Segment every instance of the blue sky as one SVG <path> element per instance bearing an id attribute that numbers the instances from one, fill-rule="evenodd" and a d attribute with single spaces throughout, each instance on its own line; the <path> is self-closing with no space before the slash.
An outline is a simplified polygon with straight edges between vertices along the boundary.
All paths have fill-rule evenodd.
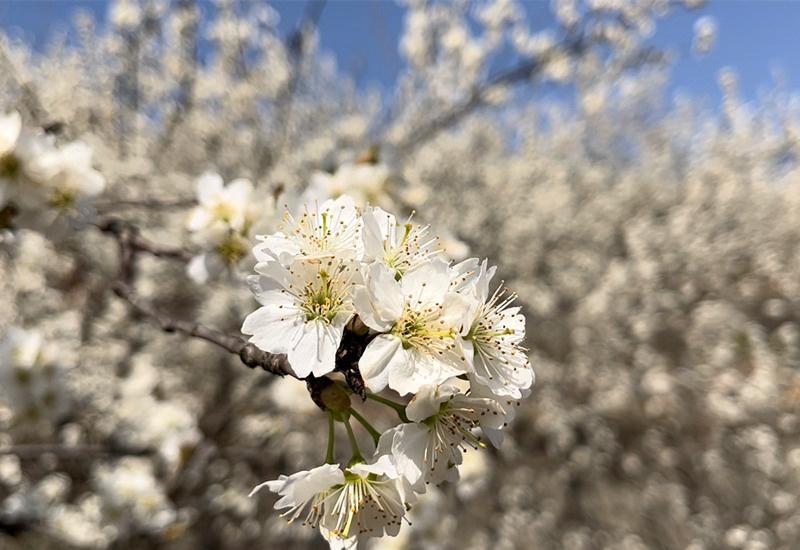
<path id="1" fill-rule="evenodd" d="M 704 10 L 691 12 L 681 10 L 659 24 L 652 43 L 672 50 L 677 57 L 673 70 L 672 90 L 717 101 L 720 95 L 717 83 L 717 72 L 724 67 L 731 67 L 739 73 L 742 93 L 751 99 L 775 82 L 774 73 L 778 71 L 785 86 L 795 91 L 800 83 L 800 0 L 711 0 Z M 359 84 L 389 87 L 402 67 L 402 61 L 397 50 L 397 38 L 402 30 L 404 8 L 389 0 L 332 0 L 326 6 L 319 24 L 322 48 L 336 55 L 341 69 L 357 77 Z M 101 21 L 105 16 L 109 3 L 101 0 L 0 0 L 0 28 L 40 48 L 44 45 L 52 32 L 69 29 L 72 14 L 78 9 L 90 10 Z M 700 15 L 711 15 L 717 20 L 719 31 L 717 46 L 711 54 L 701 58 L 691 53 L 692 25 Z M 286 33 L 295 26 L 305 8 L 305 1 L 280 1 L 271 3 L 281 15 L 281 27 Z M 525 1 L 525 8 L 534 29 L 550 26 L 549 3 L 544 1 Z M 201 2 L 202 9 L 212 10 L 208 2 Z"/>

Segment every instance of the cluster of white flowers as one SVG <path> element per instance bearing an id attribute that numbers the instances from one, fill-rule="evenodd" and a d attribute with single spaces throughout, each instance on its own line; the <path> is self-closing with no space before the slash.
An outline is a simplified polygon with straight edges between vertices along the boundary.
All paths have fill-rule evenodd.
<path id="1" fill-rule="evenodd" d="M 92 165 L 92 151 L 88 144 L 78 141 L 58 145 L 53 136 L 23 126 L 22 119 L 18 111 L 0 116 L 0 210 L 10 206 L 18 216 L 18 223 L 44 229 L 54 222 L 60 212 L 80 207 L 88 199 L 101 193 L 105 187 L 105 179 Z"/>
<path id="2" fill-rule="evenodd" d="M 164 530 L 176 521 L 177 514 L 166 495 L 164 488 L 155 476 L 150 462 L 142 458 L 127 457 L 111 465 L 103 465 L 97 468 L 94 474 L 94 483 L 97 493 L 101 500 L 102 512 L 105 522 L 111 525 L 113 529 L 129 532 L 155 532 Z"/>
<path id="3" fill-rule="evenodd" d="M 291 24 L 263 3 L 126 1 L 112 3 L 108 24 L 79 14 L 67 40 L 40 51 L 11 36 L 0 39 L 0 113 L 9 112 L 0 125 L 3 170 L 0 227 L 13 224 L 0 241 L 0 334 L 14 323 L 46 334 L 41 373 L 55 349 L 61 366 L 56 387 L 71 405 L 62 413 L 32 425 L 11 379 L 0 395 L 0 548 L 163 548 L 318 548 L 318 530 L 293 528 L 272 514 L 270 494 L 248 499 L 249 489 L 278 472 L 307 471 L 272 483 L 290 517 L 309 517 L 338 546 L 352 545 L 357 532 L 378 536 L 358 544 L 370 548 L 525 548 L 536 545 L 574 549 L 704 548 L 795 549 L 800 538 L 800 319 L 800 231 L 800 100 L 786 83 L 743 102 L 732 70 L 723 72 L 721 110 L 682 95 L 670 102 L 669 51 L 652 42 L 654 26 L 665 15 L 700 6 L 703 0 L 560 0 L 552 3 L 554 18 L 540 19 L 531 4 L 512 0 L 464 2 L 410 0 L 399 46 L 406 62 L 393 88 L 370 92 L 317 48 L 325 43 L 306 22 L 287 38 Z M 186 284 L 185 262 L 139 254 L 131 285 L 145 302 L 167 317 L 234 333 L 246 315 L 248 287 L 229 274 L 250 272 L 255 235 L 277 231 L 274 202 L 317 212 L 327 199 L 350 195 L 358 212 L 356 252 L 332 254 L 349 268 L 337 276 L 352 283 L 339 345 L 350 370 L 351 343 L 396 352 L 385 365 L 373 362 L 368 401 L 344 393 L 351 406 L 333 419 L 336 451 L 321 469 L 327 427 L 304 382 L 245 370 L 237 358 L 199 340 L 161 331 L 108 292 L 119 267 L 116 241 L 80 223 L 46 235 L 29 229 L 93 213 L 79 195 L 70 209 L 54 208 L 44 197 L 63 183 L 44 172 L 73 138 L 90 145 L 107 184 L 97 214 L 137 226 L 145 243 L 184 243 L 197 257 L 189 274 L 213 284 Z M 400 395 L 405 378 L 394 371 L 425 355 L 402 345 L 403 287 L 416 269 L 473 256 L 492 258 L 523 304 L 538 385 L 536 396 L 515 409 L 501 390 L 524 385 L 505 381 L 486 365 L 467 329 L 450 338 L 473 364 L 453 378 Z M 417 253 L 395 252 L 406 234 L 402 219 L 385 251 L 367 247 L 368 204 L 396 213 L 418 210 L 415 249 L 444 250 L 413 264 Z M 454 284 L 438 318 L 449 324 L 459 301 L 479 292 L 474 279 Z M 717 24 L 704 17 L 695 23 L 693 50 L 701 54 L 718 39 Z M 464 368 L 456 347 L 431 362 L 444 373 Z M 347 418 L 366 460 L 348 461 Z M 487 443 L 508 436 L 499 449 L 472 452 L 479 434 Z M 196 196 L 196 214 L 177 207 Z M 326 374 L 343 393 L 342 372 Z M 688 51 L 689 32 L 672 46 Z M 326 6 L 322 26 L 341 5 Z M 377 430 L 361 432 L 357 414 Z M 260 274 L 259 291 L 275 280 Z M 202 170 L 220 174 L 209 186 Z M 448 241 L 448 230 L 469 244 Z"/>
<path id="4" fill-rule="evenodd" d="M 203 283 L 224 273 L 227 269 L 237 266 L 249 253 L 251 235 L 257 221 L 266 219 L 268 213 L 272 211 L 272 203 L 268 197 L 256 201 L 253 183 L 246 179 L 236 179 L 226 185 L 220 175 L 209 171 L 196 180 L 198 205 L 191 211 L 185 225 L 191 234 L 193 242 L 201 248 L 202 252 L 194 257 L 187 267 L 188 273 L 196 282 Z"/>
<path id="5" fill-rule="evenodd" d="M 334 173 L 316 172 L 311 175 L 309 185 L 303 197 L 304 202 L 323 201 L 329 198 L 337 198 L 343 195 L 349 195 L 360 206 L 370 204 L 389 209 L 395 206 L 390 194 L 391 180 L 391 173 L 388 166 L 379 163 L 361 162 L 356 163 L 346 162 L 338 166 Z"/>
<path id="6" fill-rule="evenodd" d="M 464 449 L 484 446 L 476 432 L 479 428 L 495 445 L 501 441 L 502 429 L 513 415 L 514 403 L 529 393 L 535 377 L 522 342 L 525 334 L 525 318 L 512 303 L 516 297 L 501 287 L 492 292 L 490 286 L 495 269 L 475 258 L 452 264 L 444 260 L 436 237 L 430 235 L 429 228 L 411 222 L 399 223 L 395 216 L 378 207 L 358 208 L 353 199 L 346 195 L 317 204 L 306 205 L 297 217 L 287 212 L 280 232 L 257 237 L 261 242 L 253 249 L 258 262 L 249 282 L 261 307 L 246 317 L 242 329 L 261 350 L 285 355 L 298 378 L 326 376 L 337 369 L 337 352 L 347 330 L 369 341 L 357 363 L 370 397 L 383 401 L 377 394 L 390 389 L 399 397 L 411 396 L 407 406 L 391 400 L 385 402 L 399 410 L 403 423 L 380 436 L 373 460 L 365 461 L 356 446 L 353 458 L 344 470 L 332 463 L 263 485 L 284 496 L 278 503 L 292 520 L 302 515 L 306 523 L 317 526 L 328 539 L 354 540 L 357 535 L 374 536 L 397 533 L 406 509 L 413 503 L 415 492 L 424 492 L 426 484 L 457 480 Z M 327 408 L 339 420 L 346 423 L 349 409 Z"/>
<path id="7" fill-rule="evenodd" d="M 69 399 L 64 387 L 63 370 L 57 361 L 52 350 L 46 346 L 43 335 L 37 331 L 11 327 L 0 338 L 0 400 L 7 401 L 20 421 L 37 422 L 41 420 L 56 421 L 65 412 L 69 404 Z"/>
<path id="8" fill-rule="evenodd" d="M 165 400 L 154 397 L 159 379 L 158 370 L 149 363 L 139 362 L 118 389 L 118 397 L 113 404 L 110 413 L 115 420 L 113 437 L 123 442 L 126 446 L 138 449 L 153 449 L 157 451 L 167 471 L 171 473 L 177 471 L 191 455 L 202 436 L 198 428 L 196 414 L 183 403 L 177 400 Z M 143 415 L 141 410 L 147 410 L 149 414 Z"/>

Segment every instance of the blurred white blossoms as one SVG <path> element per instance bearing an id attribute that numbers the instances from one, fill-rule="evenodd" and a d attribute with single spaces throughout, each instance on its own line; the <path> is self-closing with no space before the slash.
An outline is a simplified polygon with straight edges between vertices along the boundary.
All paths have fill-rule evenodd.
<path id="1" fill-rule="evenodd" d="M 525 318 L 511 304 L 515 296 L 500 288 L 491 293 L 489 286 L 495 269 L 473 258 L 450 266 L 428 227 L 410 223 L 399 224 L 393 215 L 377 207 L 358 208 L 354 199 L 345 196 L 305 207 L 298 217 L 287 212 L 281 233 L 257 237 L 260 242 L 254 249 L 257 273 L 248 280 L 261 307 L 246 317 L 242 330 L 256 346 L 269 353 L 284 353 L 298 378 L 325 376 L 337 369 L 337 353 L 345 338 L 364 342 L 362 355 L 353 358 L 368 390 L 367 397 L 396 411 L 403 423 L 380 434 L 362 414 L 349 408 L 347 389 L 330 380 L 324 387 L 338 397 L 319 397 L 330 417 L 327 465 L 261 484 L 253 493 L 265 486 L 282 496 L 276 505 L 291 522 L 301 517 L 305 524 L 319 528 L 333 548 L 355 548 L 356 536 L 373 537 L 397 534 L 404 514 L 427 483 L 456 482 L 464 450 L 483 447 L 480 431 L 494 444 L 512 416 L 514 400 L 528 395 L 535 376 L 521 343 L 525 335 Z M 345 470 L 333 464 L 336 421 L 345 425 L 353 454 Z M 378 450 L 369 464 L 363 459 L 350 423 L 353 417 L 371 434 Z M 398 394 L 393 399 L 376 393 L 389 389 Z M 411 395 L 408 405 L 398 400 Z"/>
<path id="2" fill-rule="evenodd" d="M 116 531 L 127 534 L 160 532 L 175 522 L 177 515 L 165 493 L 164 487 L 154 475 L 151 463 L 145 458 L 126 457 L 111 465 L 100 465 L 94 473 L 94 486 L 101 500 L 104 519 Z"/>
<path id="3" fill-rule="evenodd" d="M 716 43 L 718 35 L 718 29 L 716 21 L 712 16 L 704 16 L 696 20 L 693 28 L 694 32 L 693 43 L 693 48 L 695 52 L 701 55 L 710 53 Z"/>
<path id="4" fill-rule="evenodd" d="M 386 165 L 365 162 L 361 163 L 345 163 L 339 166 L 334 173 L 316 172 L 311 176 L 310 183 L 303 197 L 309 202 L 331 198 L 337 198 L 344 195 L 349 195 L 361 207 L 371 204 L 391 208 L 393 204 L 390 193 L 391 173 Z"/>
<path id="5" fill-rule="evenodd" d="M 105 179 L 92 165 L 92 150 L 87 144 L 77 141 L 58 145 L 54 138 L 40 131 L 23 127 L 19 113 L 14 112 L 0 116 L 0 209 L 12 206 L 18 216 L 16 220 L 20 225 L 43 229 L 52 224 L 61 212 L 79 207 L 87 200 L 101 193 L 105 187 Z"/>
<path id="6" fill-rule="evenodd" d="M 246 257 L 251 246 L 250 238 L 252 229 L 257 221 L 263 221 L 272 210 L 272 199 L 264 198 L 259 200 L 255 196 L 253 184 L 245 179 L 236 179 L 225 185 L 222 177 L 215 173 L 207 172 L 197 180 L 197 195 L 198 205 L 191 212 L 186 223 L 193 240 L 202 250 L 188 265 L 188 273 L 195 281 L 202 283 L 221 274 L 228 268 L 236 266 L 242 259 Z"/>
<path id="7" fill-rule="evenodd" d="M 42 420 L 57 421 L 67 409 L 69 402 L 63 378 L 63 371 L 57 364 L 51 352 L 46 348 L 42 334 L 35 331 L 11 327 L 0 338 L 0 400 L 7 401 L 20 421 L 36 422 Z"/>

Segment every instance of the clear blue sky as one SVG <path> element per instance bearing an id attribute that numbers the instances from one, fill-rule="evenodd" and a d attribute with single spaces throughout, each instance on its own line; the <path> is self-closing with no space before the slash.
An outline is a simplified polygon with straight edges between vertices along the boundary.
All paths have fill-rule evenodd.
<path id="1" fill-rule="evenodd" d="M 669 48 L 678 56 L 673 72 L 673 89 L 718 101 L 717 71 L 724 67 L 733 67 L 740 74 L 741 90 L 746 97 L 753 97 L 774 82 L 773 69 L 779 70 L 787 87 L 794 90 L 800 87 L 800 0 L 711 0 L 704 10 L 691 12 L 682 10 L 660 23 L 653 44 Z M 401 31 L 404 8 L 389 0 L 333 1 L 326 5 L 320 23 L 321 48 L 337 55 L 341 69 L 357 77 L 360 84 L 390 86 L 402 65 L 397 49 L 397 38 Z M 69 28 L 72 14 L 79 8 L 92 12 L 100 20 L 104 19 L 109 3 L 99 0 L 0 0 L 0 28 L 40 48 L 44 45 L 52 32 Z M 718 44 L 711 54 L 701 58 L 691 54 L 692 25 L 700 14 L 713 15 L 719 26 Z M 281 15 L 281 28 L 286 32 L 293 29 L 305 9 L 305 1 L 279 1 L 271 3 Z M 547 1 L 531 1 L 524 4 L 533 28 L 546 27 L 552 22 Z M 207 12 L 213 9 L 210 3 L 203 1 L 200 6 Z"/>

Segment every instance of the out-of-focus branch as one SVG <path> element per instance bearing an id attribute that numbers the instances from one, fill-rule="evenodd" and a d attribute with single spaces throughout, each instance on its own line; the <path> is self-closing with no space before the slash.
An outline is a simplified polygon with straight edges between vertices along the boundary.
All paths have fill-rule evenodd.
<path id="1" fill-rule="evenodd" d="M 254 153 L 256 162 L 254 170 L 255 179 L 258 180 L 270 166 L 274 166 L 278 158 L 284 151 L 291 130 L 290 125 L 295 97 L 300 81 L 302 59 L 306 49 L 306 36 L 316 28 L 326 4 L 326 0 L 310 0 L 306 5 L 302 18 L 297 26 L 285 39 L 286 46 L 289 57 L 290 74 L 287 83 L 276 99 L 276 104 L 278 108 L 278 119 L 275 125 L 279 130 L 279 135 L 270 155 L 265 156 L 261 154 L 264 149 L 265 144 L 262 139 L 256 140 Z"/>
<path id="2" fill-rule="evenodd" d="M 135 226 L 121 219 L 112 217 L 104 217 L 96 221 L 95 225 L 100 231 L 114 236 L 121 244 L 123 241 L 128 249 L 133 252 L 143 252 L 157 257 L 172 258 L 178 260 L 187 262 L 192 258 L 192 254 L 188 251 L 182 248 L 155 243 L 141 236 L 139 229 Z"/>
<path id="3" fill-rule="evenodd" d="M 261 368 L 266 371 L 281 376 L 289 375 L 295 376 L 291 370 L 285 355 L 272 354 L 261 350 L 238 335 L 228 334 L 201 324 L 175 319 L 161 312 L 135 292 L 134 283 L 137 255 L 142 252 L 158 257 L 171 258 L 186 261 L 191 258 L 191 253 L 181 248 L 161 245 L 143 238 L 135 225 L 116 218 L 103 218 L 94 224 L 101 231 L 112 236 L 117 240 L 119 248 L 119 277 L 111 283 L 111 290 L 120 298 L 124 300 L 139 314 L 152 320 L 163 330 L 170 333 L 175 332 L 210 342 L 227 351 L 238 356 L 244 364 L 250 368 Z"/>
<path id="4" fill-rule="evenodd" d="M 118 200 L 103 202 L 98 202 L 93 205 L 98 211 L 104 213 L 127 208 L 141 208 L 151 210 L 167 210 L 193 207 L 197 202 L 195 198 L 191 197 L 186 198 L 164 199 Z"/>
<path id="5" fill-rule="evenodd" d="M 462 101 L 451 106 L 442 112 L 431 117 L 423 124 L 402 138 L 395 146 L 395 151 L 401 156 L 406 155 L 441 132 L 453 126 L 476 109 L 485 105 L 487 96 L 493 88 L 518 84 L 532 79 L 545 68 L 550 59 L 557 54 L 580 55 L 592 45 L 593 38 L 587 35 L 584 30 L 572 29 L 563 41 L 535 58 L 524 61 L 516 66 L 498 73 L 479 85 Z M 663 62 L 665 55 L 654 48 L 644 48 L 626 60 L 625 68 L 634 68 L 650 63 Z"/>
<path id="6" fill-rule="evenodd" d="M 104 445 L 72 445 L 50 444 L 19 444 L 0 449 L 0 456 L 7 455 L 14 455 L 24 460 L 38 458 L 45 454 L 52 454 L 64 459 L 78 459 L 88 455 L 133 456 L 147 456 L 153 454 L 153 450 L 146 448 L 128 448 Z"/>
<path id="7" fill-rule="evenodd" d="M 554 52 L 566 50 L 572 53 L 580 52 L 585 47 L 582 39 L 576 38 L 536 58 L 525 61 L 514 67 L 501 72 L 475 88 L 464 100 L 452 106 L 441 113 L 432 117 L 425 123 L 407 135 L 395 145 L 395 151 L 400 155 L 406 155 L 442 131 L 451 127 L 477 108 L 485 104 L 487 95 L 495 87 L 512 85 L 533 78 L 546 64 Z"/>

